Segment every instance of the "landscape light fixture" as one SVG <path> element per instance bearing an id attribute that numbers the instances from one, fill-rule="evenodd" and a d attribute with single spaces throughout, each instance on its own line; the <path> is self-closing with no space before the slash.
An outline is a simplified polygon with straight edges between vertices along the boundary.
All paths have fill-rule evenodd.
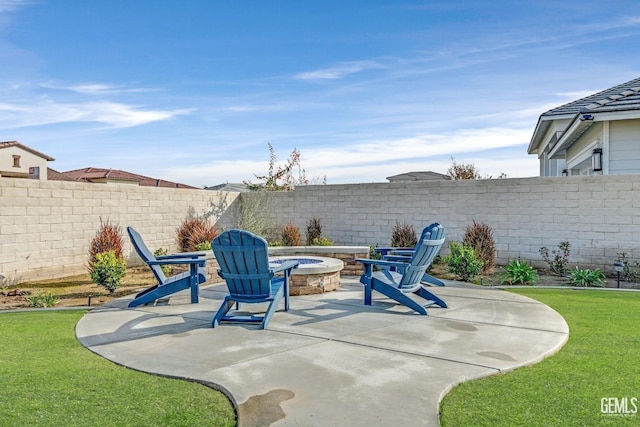
<path id="1" fill-rule="evenodd" d="M 624 270 L 624 266 L 623 262 L 617 261 L 612 265 L 614 265 L 614 269 L 617 273 L 617 287 L 620 288 L 620 275 L 623 270 Z"/>
<path id="2" fill-rule="evenodd" d="M 595 148 L 592 153 L 592 168 L 594 172 L 599 172 L 603 170 L 602 162 L 602 158 L 603 154 L 602 148 Z"/>

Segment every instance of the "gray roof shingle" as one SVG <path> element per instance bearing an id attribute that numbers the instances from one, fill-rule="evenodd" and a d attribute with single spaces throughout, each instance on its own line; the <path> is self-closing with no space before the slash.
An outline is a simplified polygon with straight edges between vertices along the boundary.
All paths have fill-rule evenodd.
<path id="1" fill-rule="evenodd" d="M 593 113 L 619 111 L 636 110 L 640 109 L 640 78 L 635 79 L 589 96 L 552 109 L 542 114 L 540 118 L 545 117 L 564 115 L 572 115 L 584 113 Z"/>

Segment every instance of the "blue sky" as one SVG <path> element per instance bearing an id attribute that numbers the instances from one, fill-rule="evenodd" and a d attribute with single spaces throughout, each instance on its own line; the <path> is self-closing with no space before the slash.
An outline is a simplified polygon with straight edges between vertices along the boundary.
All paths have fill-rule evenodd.
<path id="1" fill-rule="evenodd" d="M 268 143 L 272 143 L 281 162 L 298 147 L 308 178 L 327 177 L 327 183 L 383 182 L 387 176 L 410 171 L 431 170 L 445 174 L 453 156 L 458 163 L 474 163 L 483 175 L 537 176 L 539 162 L 525 151 L 541 112 L 640 76 L 640 1 L 625 1 L 373 0 L 359 1 L 215 0 L 0 0 L 0 141 L 17 140 L 57 159 L 49 165 L 60 172 L 89 166 L 113 168 L 200 186 L 254 179 L 267 171 Z"/>

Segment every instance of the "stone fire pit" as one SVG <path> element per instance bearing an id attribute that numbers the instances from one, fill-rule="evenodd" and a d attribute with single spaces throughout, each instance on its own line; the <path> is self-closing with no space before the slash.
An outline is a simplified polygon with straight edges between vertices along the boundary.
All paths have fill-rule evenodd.
<path id="1" fill-rule="evenodd" d="M 297 269 L 292 270 L 290 293 L 291 296 L 300 295 L 317 294 L 335 290 L 339 287 L 340 281 L 340 272 L 344 267 L 343 261 L 333 258 L 313 256 L 308 256 L 278 256 L 269 258 L 270 263 L 281 263 L 287 260 L 299 260 L 299 265 Z"/>

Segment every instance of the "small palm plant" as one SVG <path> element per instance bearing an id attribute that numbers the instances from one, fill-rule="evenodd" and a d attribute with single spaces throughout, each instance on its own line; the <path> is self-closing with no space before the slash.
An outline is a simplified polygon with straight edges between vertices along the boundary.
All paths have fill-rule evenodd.
<path id="1" fill-rule="evenodd" d="M 569 270 L 569 276 L 573 285 L 583 287 L 592 286 L 596 286 L 601 287 L 605 286 L 605 276 L 600 269 L 597 268 L 593 270 L 589 269 L 581 269 L 577 267 L 573 270 Z"/>
<path id="2" fill-rule="evenodd" d="M 503 273 L 501 277 L 501 283 L 505 283 L 513 285 L 532 285 L 536 283 L 537 279 L 537 272 L 533 267 L 526 262 L 519 259 L 513 259 L 503 269 Z"/>

